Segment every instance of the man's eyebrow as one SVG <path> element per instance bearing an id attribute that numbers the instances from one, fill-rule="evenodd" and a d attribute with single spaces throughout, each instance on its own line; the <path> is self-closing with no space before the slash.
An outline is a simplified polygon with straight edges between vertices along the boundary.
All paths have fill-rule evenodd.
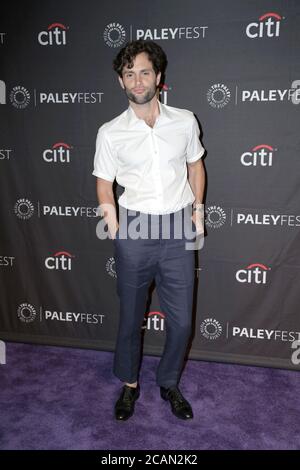
<path id="1" fill-rule="evenodd" d="M 140 72 L 149 71 L 153 70 L 151 68 L 147 68 L 145 69 L 141 69 Z M 124 69 L 124 73 L 132 72 L 134 70 L 130 69 Z"/>

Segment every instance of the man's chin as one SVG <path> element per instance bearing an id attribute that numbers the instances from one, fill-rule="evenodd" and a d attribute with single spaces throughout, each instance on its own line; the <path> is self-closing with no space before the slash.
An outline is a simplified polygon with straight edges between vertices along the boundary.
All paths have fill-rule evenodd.
<path id="1" fill-rule="evenodd" d="M 132 94 L 130 98 L 133 102 L 137 104 L 141 104 L 141 105 L 146 103 L 152 100 L 151 99 L 148 95 L 134 95 Z"/>
<path id="2" fill-rule="evenodd" d="M 128 99 L 135 103 L 136 104 L 143 105 L 151 101 L 153 97 L 155 94 L 152 96 L 147 92 L 144 94 L 139 94 L 141 95 L 130 93 L 131 94 L 127 94 Z"/>

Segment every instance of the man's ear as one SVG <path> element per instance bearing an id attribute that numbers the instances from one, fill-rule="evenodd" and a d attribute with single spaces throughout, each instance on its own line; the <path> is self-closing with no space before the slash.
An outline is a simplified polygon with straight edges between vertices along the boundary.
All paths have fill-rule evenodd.
<path id="1" fill-rule="evenodd" d="M 156 86 L 158 86 L 160 82 L 161 77 L 161 73 L 160 71 L 157 75 L 156 80 Z"/>
<path id="2" fill-rule="evenodd" d="M 124 91 L 125 87 L 124 86 L 122 77 L 118 76 L 119 81 L 120 85 Z"/>

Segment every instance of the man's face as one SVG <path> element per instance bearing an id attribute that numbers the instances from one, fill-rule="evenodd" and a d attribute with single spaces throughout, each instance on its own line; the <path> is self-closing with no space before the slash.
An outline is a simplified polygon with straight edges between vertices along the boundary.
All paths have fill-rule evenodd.
<path id="1" fill-rule="evenodd" d="M 147 53 L 142 52 L 135 57 L 132 68 L 124 67 L 122 73 L 122 78 L 119 76 L 119 81 L 121 86 L 124 90 L 129 100 L 137 104 L 141 105 L 151 101 L 156 94 L 157 87 L 160 81 L 161 73 L 156 76 L 152 63 L 149 59 Z"/>

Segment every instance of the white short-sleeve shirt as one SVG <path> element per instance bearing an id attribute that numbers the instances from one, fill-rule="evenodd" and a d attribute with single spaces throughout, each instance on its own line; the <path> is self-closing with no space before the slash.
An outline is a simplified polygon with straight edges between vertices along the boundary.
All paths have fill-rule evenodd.
<path id="1" fill-rule="evenodd" d="M 187 178 L 187 163 L 195 162 L 202 157 L 205 151 L 199 139 L 199 126 L 192 112 L 182 109 L 171 107 L 158 102 L 160 112 L 153 128 L 147 125 L 143 119 L 139 119 L 131 106 L 120 115 L 100 127 L 97 136 L 93 175 L 112 182 L 116 179 L 117 183 L 126 188 L 118 200 L 119 204 L 126 208 L 145 213 L 160 214 L 175 212 L 193 202 L 195 198 Z"/>

